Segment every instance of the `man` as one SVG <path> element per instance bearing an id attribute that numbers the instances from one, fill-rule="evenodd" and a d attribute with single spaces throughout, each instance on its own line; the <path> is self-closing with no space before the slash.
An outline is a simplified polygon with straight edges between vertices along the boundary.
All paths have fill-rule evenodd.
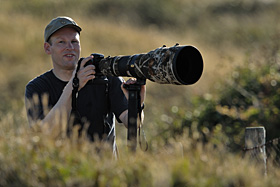
<path id="1" fill-rule="evenodd" d="M 86 57 L 81 62 L 80 67 L 76 75 L 79 81 L 77 97 L 72 98 L 73 84 L 73 80 L 75 76 L 77 64 L 80 58 L 81 47 L 80 42 L 80 35 L 81 29 L 74 20 L 68 17 L 57 17 L 50 22 L 45 29 L 44 38 L 44 49 L 47 54 L 51 56 L 53 67 L 54 68 L 30 81 L 27 85 L 25 95 L 27 114 L 30 125 L 39 123 L 45 129 L 53 133 L 59 133 L 58 129 L 62 128 L 63 124 L 72 125 L 71 116 L 73 98 L 76 99 L 78 115 L 81 125 L 87 128 L 87 134 L 90 140 L 94 141 L 96 137 L 100 139 L 110 139 L 115 144 L 115 125 L 114 121 L 115 117 L 127 127 L 128 115 L 128 106 L 127 102 L 128 94 L 127 90 L 123 88 L 123 84 L 135 84 L 135 80 L 130 79 L 125 83 L 123 83 L 123 79 L 115 77 L 108 77 L 108 84 L 88 84 L 89 80 L 95 79 L 95 65 L 85 65 L 93 56 Z M 146 88 L 142 85 L 141 90 L 141 105 L 144 101 Z"/>

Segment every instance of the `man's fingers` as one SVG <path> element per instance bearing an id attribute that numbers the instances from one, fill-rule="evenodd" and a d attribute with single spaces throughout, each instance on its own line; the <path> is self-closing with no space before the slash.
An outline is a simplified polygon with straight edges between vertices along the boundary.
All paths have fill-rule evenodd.
<path id="1" fill-rule="evenodd" d="M 81 67 L 84 67 L 86 63 L 90 60 L 94 58 L 93 56 L 89 56 L 89 57 L 84 58 L 81 63 Z"/>
<path id="2" fill-rule="evenodd" d="M 136 83 L 136 79 L 135 78 L 131 78 L 127 80 L 124 84 L 132 84 Z"/>

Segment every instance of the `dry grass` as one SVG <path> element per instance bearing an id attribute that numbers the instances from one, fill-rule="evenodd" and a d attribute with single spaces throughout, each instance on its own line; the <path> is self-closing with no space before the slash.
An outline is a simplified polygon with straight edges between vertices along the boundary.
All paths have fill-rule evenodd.
<path id="1" fill-rule="evenodd" d="M 268 176 L 264 176 L 261 163 L 254 164 L 241 156 L 231 154 L 222 146 L 214 148 L 212 144 L 202 144 L 197 137 L 189 137 L 187 132 L 181 137 L 175 139 L 171 138 L 168 141 L 168 145 L 157 142 L 152 143 L 148 152 L 143 152 L 138 148 L 136 153 L 130 151 L 126 146 L 126 142 L 122 141 L 118 143 L 119 147 L 121 151 L 117 160 L 113 156 L 110 148 L 98 142 L 94 144 L 82 139 L 78 139 L 74 136 L 66 139 L 63 135 L 54 137 L 52 134 L 42 132 L 39 128 L 32 130 L 28 128 L 26 123 L 18 123 L 22 116 L 15 118 L 13 115 L 1 116 L 0 151 L 1 176 L 0 185 L 5 186 L 21 185 L 26 186 L 71 186 L 75 185 L 96 186 L 182 186 L 190 185 L 191 186 L 279 186 L 279 171 L 274 168 L 270 168 Z"/>

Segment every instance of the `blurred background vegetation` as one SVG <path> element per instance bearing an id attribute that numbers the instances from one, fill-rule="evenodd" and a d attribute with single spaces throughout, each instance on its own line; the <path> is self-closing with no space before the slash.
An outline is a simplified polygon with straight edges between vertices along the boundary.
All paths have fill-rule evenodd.
<path id="1" fill-rule="evenodd" d="M 255 168 L 246 169 L 247 165 L 243 163 L 242 167 L 236 168 L 236 159 L 231 155 L 241 154 L 244 143 L 244 129 L 249 126 L 265 126 L 268 140 L 280 137 L 279 115 L 280 103 L 280 52 L 280 25 L 279 21 L 280 2 L 276 0 L 153 0 L 78 0 L 0 0 L 0 35 L 1 39 L 0 52 L 0 96 L 1 100 L 0 111 L 1 138 L 0 153 L 1 176 L 5 179 L 2 185 L 15 181 L 25 185 L 49 184 L 53 181 L 57 181 L 56 185 L 81 184 L 96 179 L 101 186 L 113 178 L 109 185 L 127 184 L 145 186 L 153 185 L 170 186 L 191 185 L 246 186 L 255 184 L 255 180 L 244 177 L 249 173 L 259 179 L 259 173 L 255 173 Z M 149 155 L 141 155 L 145 161 L 130 158 L 124 146 L 119 146 L 123 156 L 133 167 L 124 168 L 124 161 L 102 165 L 108 161 L 107 157 L 86 159 L 93 154 L 88 149 L 82 156 L 68 147 L 66 142 L 50 142 L 26 131 L 27 124 L 24 106 L 24 90 L 28 81 L 52 67 L 50 59 L 43 51 L 43 30 L 51 19 L 60 15 L 71 16 L 83 29 L 81 34 L 82 56 L 86 56 L 94 52 L 102 53 L 106 56 L 129 55 L 148 52 L 163 45 L 172 46 L 176 43 L 183 45 L 194 45 L 200 50 L 204 59 L 204 72 L 201 78 L 196 84 L 189 86 L 161 85 L 147 81 L 147 96 L 145 105 L 145 130 L 149 145 Z M 199 148 L 200 143 L 209 144 L 215 147 L 224 146 L 228 152 L 223 157 L 216 151 Z M 126 138 L 126 129 L 117 125 L 118 144 L 122 145 Z M 184 158 L 180 157 L 180 149 L 175 147 L 179 141 L 183 142 Z M 260 184 L 278 185 L 275 179 L 262 180 Z M 73 155 L 66 157 L 58 151 L 62 146 L 64 152 Z M 275 170 L 274 176 L 279 176 L 279 171 Z M 120 178 L 115 177 L 116 172 L 121 174 Z M 19 159 L 18 164 L 11 164 Z M 120 170 L 109 170 L 116 167 Z M 171 146 L 171 152 L 166 146 Z M 197 166 L 192 169 L 191 164 Z M 208 178 L 209 172 L 213 176 Z M 24 173 L 27 167 L 29 172 Z M 212 159 L 216 157 L 220 160 Z M 77 169 L 75 163 L 79 165 Z M 34 151 L 33 146 L 37 147 Z"/>

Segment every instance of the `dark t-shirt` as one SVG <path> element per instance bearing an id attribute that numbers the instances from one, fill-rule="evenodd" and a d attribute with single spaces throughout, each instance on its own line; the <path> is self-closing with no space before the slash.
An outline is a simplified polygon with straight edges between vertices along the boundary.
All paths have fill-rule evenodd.
<path id="1" fill-rule="evenodd" d="M 114 117 L 116 116 L 118 121 L 121 122 L 118 118 L 122 112 L 128 108 L 127 100 L 124 95 L 121 89 L 121 78 L 115 77 L 108 77 L 108 98 L 105 93 L 106 88 L 106 84 L 87 84 L 78 92 L 77 103 L 77 109 L 80 114 L 82 120 L 82 127 L 85 122 L 89 122 L 89 126 L 87 131 L 89 136 L 92 140 L 97 134 L 99 138 L 104 138 L 104 134 L 110 139 L 115 139 L 115 128 Z M 56 104 L 60 97 L 62 93 L 64 88 L 68 82 L 65 82 L 59 79 L 53 74 L 52 70 L 47 72 L 32 80 L 27 84 L 25 94 L 26 98 L 32 99 L 32 103 L 31 107 L 28 107 L 28 114 L 31 119 L 36 120 L 43 119 L 49 110 Z M 106 120 L 108 123 L 107 127 L 104 126 L 104 117 L 107 116 Z M 46 95 L 48 99 L 44 102 L 44 95 Z M 47 102 L 47 106 L 46 106 L 45 102 Z"/>

